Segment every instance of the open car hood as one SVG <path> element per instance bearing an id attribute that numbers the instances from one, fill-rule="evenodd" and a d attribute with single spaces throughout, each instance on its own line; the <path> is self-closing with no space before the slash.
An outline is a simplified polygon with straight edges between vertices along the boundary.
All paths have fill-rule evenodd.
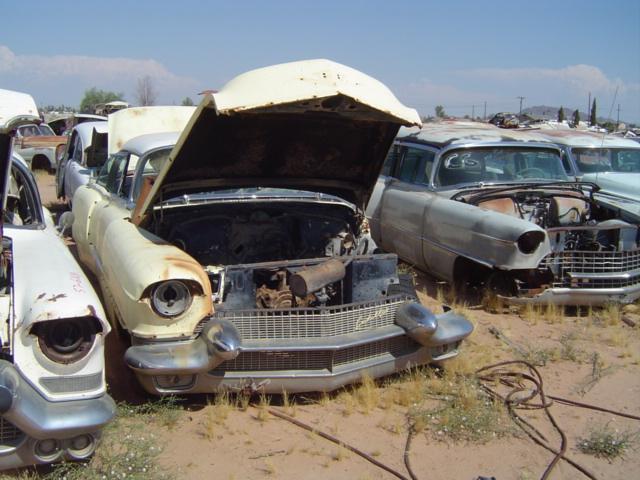
<path id="1" fill-rule="evenodd" d="M 108 155 L 116 153 L 131 139 L 139 136 L 153 133 L 182 131 L 196 109 L 190 106 L 149 106 L 147 107 L 133 107 L 120 110 L 109 115 L 108 120 Z"/>
<path id="2" fill-rule="evenodd" d="M 38 112 L 34 99 L 28 94 L 8 90 L 0 89 L 0 190 L 1 194 L 0 211 L 0 235 L 2 232 L 2 220 L 4 217 L 4 208 L 11 162 L 12 139 L 16 128 L 22 125 L 33 123 L 39 123 Z"/>
<path id="3" fill-rule="evenodd" d="M 175 146 L 139 211 L 147 213 L 153 205 L 170 198 L 191 193 L 243 187 L 276 187 L 327 193 L 339 196 L 364 209 L 386 155 L 400 126 L 421 125 L 417 111 L 401 104 L 388 88 L 378 81 L 352 68 L 326 60 L 310 60 L 277 65 L 251 71 L 234 78 L 217 93 L 206 93 Z"/>

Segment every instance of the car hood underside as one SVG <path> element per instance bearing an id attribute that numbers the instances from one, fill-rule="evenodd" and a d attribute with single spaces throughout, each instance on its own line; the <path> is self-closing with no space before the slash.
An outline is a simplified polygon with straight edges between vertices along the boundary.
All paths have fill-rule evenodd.
<path id="1" fill-rule="evenodd" d="M 347 67 L 327 61 L 317 60 L 269 67 L 244 74 L 231 81 L 218 94 L 207 93 L 185 129 L 142 208 L 142 212 L 161 201 L 181 195 L 212 190 L 246 187 L 276 187 L 327 193 L 339 196 L 361 207 L 366 204 L 388 150 L 400 126 L 420 124 L 417 112 L 402 105 L 384 85 L 370 77 Z"/>

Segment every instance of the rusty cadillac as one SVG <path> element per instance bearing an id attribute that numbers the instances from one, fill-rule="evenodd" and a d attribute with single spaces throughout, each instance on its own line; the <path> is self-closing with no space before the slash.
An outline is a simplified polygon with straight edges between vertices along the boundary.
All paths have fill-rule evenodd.
<path id="1" fill-rule="evenodd" d="M 411 279 L 397 276 L 397 255 L 377 252 L 363 211 L 387 152 L 400 126 L 420 124 L 418 112 L 402 105 L 382 83 L 354 69 L 323 59 L 265 67 L 236 77 L 216 93 L 206 93 L 181 134 L 154 133 L 130 139 L 106 163 L 95 181 L 79 188 L 74 196 L 72 229 L 82 261 L 96 273 L 104 294 L 108 314 L 132 339 L 124 359 L 147 391 L 155 394 L 205 392 L 222 389 L 269 392 L 327 391 L 361 379 L 363 375 L 378 377 L 412 366 L 453 357 L 473 328 L 465 318 L 450 311 L 436 315 L 419 303 Z"/>
<path id="2" fill-rule="evenodd" d="M 84 460 L 93 454 L 103 426 L 115 415 L 115 404 L 106 392 L 103 349 L 105 336 L 110 329 L 99 300 L 81 269 L 57 234 L 49 211 L 42 207 L 34 178 L 23 159 L 11 152 L 12 137 L 20 125 L 34 120 L 35 104 L 30 95 L 4 90 L 0 94 L 0 183 L 3 187 L 2 218 L 0 225 L 2 241 L 0 279 L 0 470 L 63 460 Z"/>
<path id="3" fill-rule="evenodd" d="M 538 132 L 500 129 L 491 125 L 468 122 L 440 122 L 401 132 L 390 152 L 367 209 L 373 238 L 384 250 L 397 253 L 401 258 L 448 282 L 483 285 L 509 301 L 516 303 L 552 303 L 560 305 L 601 305 L 608 302 L 630 303 L 640 297 L 640 207 L 638 203 L 599 193 L 595 184 L 570 180 L 563 169 L 560 149 Z"/>

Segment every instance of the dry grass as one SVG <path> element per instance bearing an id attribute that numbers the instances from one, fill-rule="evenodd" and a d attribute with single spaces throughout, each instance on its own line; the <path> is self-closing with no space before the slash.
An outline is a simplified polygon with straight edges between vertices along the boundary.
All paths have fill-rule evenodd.
<path id="1" fill-rule="evenodd" d="M 428 407 L 423 401 L 410 409 L 409 420 L 416 431 L 427 430 L 438 439 L 445 440 L 478 442 L 482 443 L 496 437 L 511 434 L 513 429 L 507 414 L 502 404 L 495 401 L 482 390 L 473 376 L 457 375 L 446 372 L 442 377 L 432 376 L 427 379 L 423 396 L 438 400 L 438 405 L 434 407 Z"/>
<path id="2" fill-rule="evenodd" d="M 225 426 L 227 418 L 235 406 L 227 392 L 221 392 L 213 396 L 213 401 L 209 401 L 205 417 L 203 436 L 209 440 L 213 440 L 216 436 L 221 427 Z"/>

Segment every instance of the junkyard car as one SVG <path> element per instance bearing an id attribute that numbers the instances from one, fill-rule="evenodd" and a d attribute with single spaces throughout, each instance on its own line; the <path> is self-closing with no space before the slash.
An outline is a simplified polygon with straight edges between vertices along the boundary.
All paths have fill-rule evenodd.
<path id="1" fill-rule="evenodd" d="M 74 193 L 78 187 L 87 183 L 95 174 L 106 160 L 107 156 L 107 122 L 103 121 L 82 123 L 73 128 L 65 150 L 59 161 L 56 176 L 57 194 L 59 198 L 66 198 L 71 205 Z"/>
<path id="2" fill-rule="evenodd" d="M 140 107 L 123 109 L 111 114 L 107 122 L 89 122 L 78 125 L 73 129 L 67 148 L 61 159 L 60 166 L 56 174 L 58 198 L 67 198 L 68 203 L 72 205 L 73 195 L 77 188 L 88 183 L 98 172 L 106 160 L 109 154 L 117 152 L 128 139 L 146 134 L 168 132 L 178 132 L 182 130 L 196 107 L 171 106 L 169 107 Z"/>
<path id="3" fill-rule="evenodd" d="M 26 164 L 15 155 L 11 161 L 11 137 L 18 126 L 26 121 L 32 121 L 35 104 L 29 95 L 4 90 L 0 96 L 0 183 L 3 187 L 2 238 L 0 289 L 0 469 L 14 468 L 26 465 L 52 462 L 62 459 L 85 459 L 93 453 L 102 428 L 115 414 L 115 404 L 105 391 L 103 350 L 104 338 L 110 328 L 98 299 L 89 282 L 54 228 L 50 213 L 42 207 L 34 179 Z"/>
<path id="4" fill-rule="evenodd" d="M 417 302 L 412 283 L 399 281 L 395 254 L 377 254 L 362 211 L 388 149 L 400 125 L 420 124 L 417 112 L 402 105 L 384 85 L 355 70 L 323 59 L 266 67 L 238 76 L 217 93 L 206 93 L 172 151 L 165 148 L 173 139 L 159 135 L 134 138 L 108 160 L 96 181 L 77 190 L 73 207 L 73 233 L 82 260 L 96 273 L 105 294 L 106 308 L 132 337 L 132 344 L 124 358 L 147 390 L 153 393 L 210 392 L 219 389 L 258 390 L 267 392 L 331 390 L 367 375 L 378 377 L 414 365 L 452 357 L 473 327 L 466 319 L 451 312 L 435 315 Z M 133 160 L 137 164 L 132 178 L 126 175 Z"/>
<path id="5" fill-rule="evenodd" d="M 640 202 L 640 144 L 630 139 L 615 136 L 575 130 L 541 130 L 541 134 L 562 147 L 564 155 L 564 163 L 567 174 L 579 180 L 595 183 L 600 187 L 600 191 L 617 195 Z"/>
<path id="6" fill-rule="evenodd" d="M 75 126 L 87 122 L 91 122 L 106 121 L 108 117 L 90 114 L 79 114 L 75 113 L 73 114 L 57 115 L 54 119 L 46 122 L 53 131 L 54 131 L 56 135 L 68 135 Z"/>
<path id="7" fill-rule="evenodd" d="M 640 212 L 637 203 L 620 201 L 598 193 L 595 185 L 570 182 L 562 167 L 559 148 L 536 133 L 501 129 L 485 124 L 443 122 L 400 133 L 390 153 L 367 210 L 374 239 L 384 250 L 395 252 L 403 259 L 449 282 L 472 282 L 484 284 L 513 302 L 535 302 L 574 305 L 631 302 L 640 297 L 640 256 L 638 227 Z"/>
<path id="8" fill-rule="evenodd" d="M 57 165 L 56 158 L 56 153 L 59 148 L 67 142 L 67 136 L 57 136 L 49 126 L 45 124 L 37 124 L 33 123 L 19 127 L 16 132 L 14 150 L 21 155 L 33 170 L 38 169 L 42 169 L 54 171 Z M 0 95 L 7 91 L 0 90 Z"/>

